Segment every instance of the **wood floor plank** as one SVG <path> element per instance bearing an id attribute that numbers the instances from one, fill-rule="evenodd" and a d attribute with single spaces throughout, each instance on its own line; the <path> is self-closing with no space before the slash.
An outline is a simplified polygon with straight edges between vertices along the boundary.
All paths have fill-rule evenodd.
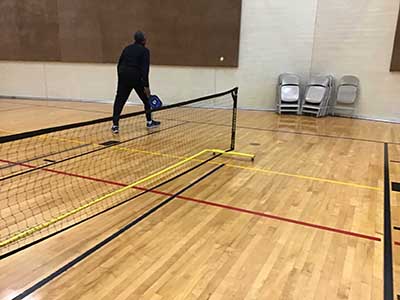
<path id="1" fill-rule="evenodd" d="M 189 174 L 162 187 L 163 192 L 172 194 L 220 163 L 226 166 L 124 234 L 33 294 L 35 299 L 331 299 L 383 299 L 383 142 L 400 143 L 400 125 L 331 117 L 320 119 L 296 116 L 279 116 L 267 112 L 239 111 L 237 150 L 256 154 L 255 162 L 220 157 Z M 0 298 L 8 299 L 45 277 L 166 198 L 161 194 L 149 193 L 129 203 L 0 262 Z M 19 103 L 25 106 L 18 118 L 12 118 L 8 111 L 1 112 L 0 129 L 22 131 L 103 117 L 111 108 L 111 104 L 15 100 L 9 100 L 11 108 Z M 160 149 L 162 153 L 133 155 L 128 150 L 109 152 L 103 155 L 123 160 L 135 157 L 137 166 L 150 157 L 155 157 L 161 163 L 166 164 L 178 161 L 180 157 L 167 157 L 168 153 L 184 157 L 188 154 L 182 149 L 173 149 L 173 142 L 164 137 L 159 139 L 147 139 L 141 150 Z M 103 158 L 100 154 L 82 161 L 73 171 L 67 164 L 54 165 L 55 170 L 127 184 L 133 181 L 126 171 L 92 166 L 90 160 Z M 69 176 L 67 188 L 86 186 L 87 197 L 101 190 L 114 190 L 116 185 Z M 400 246 L 394 246 L 395 289 L 398 289 Z M 393 223 L 397 223 L 400 197 L 392 192 Z M 213 127 L 216 133 L 223 130 L 221 124 L 216 125 L 188 123 L 186 133 L 197 126 Z M 41 173 L 48 182 L 62 180 L 65 175 Z M 391 163 L 391 178 L 400 180 L 400 166 Z M 390 158 L 400 158 L 400 146 L 390 145 Z M 195 136 L 188 137 L 187 142 L 200 148 L 207 147 L 207 139 L 195 145 Z M 177 128 L 171 135 L 183 136 L 183 132 Z M 125 146 L 136 150 L 138 145 L 133 143 Z M 395 231 L 392 237 L 400 242 L 400 236 Z M 74 143 L 66 141 L 64 147 L 73 147 Z M 27 167 L 14 167 L 13 172 Z M 90 144 L 88 148 L 95 149 L 96 145 Z M 57 154 L 49 157 L 57 160 Z M 43 192 L 33 188 L 39 195 Z M 24 205 L 33 205 L 28 200 Z M 352 233 L 366 235 L 361 237 Z"/>

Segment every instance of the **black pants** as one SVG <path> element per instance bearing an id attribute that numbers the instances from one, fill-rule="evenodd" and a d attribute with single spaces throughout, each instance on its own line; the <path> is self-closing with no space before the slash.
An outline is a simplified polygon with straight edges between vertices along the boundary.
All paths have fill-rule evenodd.
<path id="1" fill-rule="evenodd" d="M 152 120 L 150 109 L 151 110 L 148 97 L 146 96 L 144 86 L 142 82 L 140 74 L 134 70 L 126 70 L 118 72 L 118 84 L 116 96 L 114 104 L 113 113 L 113 125 L 119 125 L 119 121 L 122 110 L 128 99 L 133 88 L 143 103 L 145 108 L 147 122 Z"/>

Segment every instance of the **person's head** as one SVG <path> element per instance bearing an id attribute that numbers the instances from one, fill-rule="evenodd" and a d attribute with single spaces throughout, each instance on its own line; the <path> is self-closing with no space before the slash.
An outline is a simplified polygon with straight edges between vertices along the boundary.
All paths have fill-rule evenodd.
<path id="1" fill-rule="evenodd" d="M 135 42 L 140 44 L 145 45 L 146 43 L 146 38 L 143 32 L 139 31 L 138 31 L 134 34 L 134 38 Z"/>

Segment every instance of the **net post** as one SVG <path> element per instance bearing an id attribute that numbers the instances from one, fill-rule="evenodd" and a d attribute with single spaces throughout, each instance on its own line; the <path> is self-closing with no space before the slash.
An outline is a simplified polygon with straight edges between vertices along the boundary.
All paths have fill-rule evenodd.
<path id="1" fill-rule="evenodd" d="M 231 93 L 233 100 L 233 104 L 232 123 L 231 144 L 230 150 L 232 151 L 235 149 L 236 137 L 237 116 L 237 112 L 238 94 L 238 87 L 237 87 L 233 89 Z"/>

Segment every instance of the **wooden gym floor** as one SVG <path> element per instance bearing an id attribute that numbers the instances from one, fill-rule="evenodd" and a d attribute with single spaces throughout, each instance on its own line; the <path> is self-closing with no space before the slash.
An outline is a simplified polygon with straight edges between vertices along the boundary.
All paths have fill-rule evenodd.
<path id="1" fill-rule="evenodd" d="M 383 299 L 384 241 L 384 184 L 385 143 L 389 149 L 387 158 L 391 182 L 400 182 L 400 125 L 332 117 L 317 119 L 311 117 L 281 116 L 268 112 L 240 111 L 238 116 L 237 151 L 257 154 L 255 162 L 224 158 L 225 165 L 99 250 L 39 289 L 25 299 L 339 299 Z M 134 201 L 17 254 L 0 261 L 0 299 L 11 299 L 61 267 L 190 183 L 215 168 L 216 164 L 205 164 L 192 172 L 163 186 L 160 193 L 149 193 L 140 197 L 140 201 Z M 110 114 L 111 104 L 50 101 L 0 99 L 0 135 L 104 117 Z M 395 294 L 400 291 L 400 230 L 392 230 L 392 239 Z M 400 192 L 389 191 L 391 203 L 391 226 L 400 226 Z M 137 106 L 128 106 L 125 112 L 137 110 Z"/>

